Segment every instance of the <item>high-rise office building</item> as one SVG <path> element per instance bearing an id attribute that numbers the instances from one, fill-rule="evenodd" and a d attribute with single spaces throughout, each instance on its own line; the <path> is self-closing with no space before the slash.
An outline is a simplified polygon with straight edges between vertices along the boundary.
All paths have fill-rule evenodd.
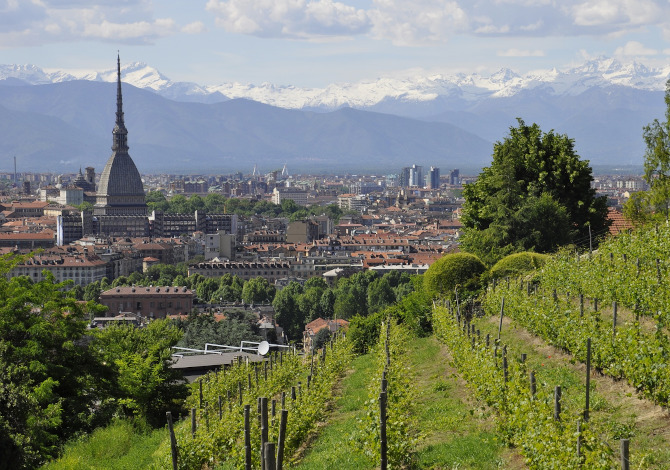
<path id="1" fill-rule="evenodd" d="M 427 179 L 426 177 L 427 188 L 432 189 L 438 189 L 440 185 L 440 168 L 432 167 L 431 165 L 429 173 Z"/>

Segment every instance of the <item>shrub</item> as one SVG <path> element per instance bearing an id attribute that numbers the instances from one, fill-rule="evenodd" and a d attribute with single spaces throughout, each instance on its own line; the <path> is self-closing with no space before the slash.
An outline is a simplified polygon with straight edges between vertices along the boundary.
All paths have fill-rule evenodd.
<path id="1" fill-rule="evenodd" d="M 491 269 L 490 274 L 491 278 L 496 278 L 515 277 L 535 270 L 543 266 L 551 256 L 532 252 L 522 252 L 507 256 L 497 262 Z"/>
<path id="2" fill-rule="evenodd" d="M 452 298 L 455 290 L 457 287 L 461 298 L 473 295 L 481 288 L 481 277 L 486 271 L 486 267 L 482 261 L 476 256 L 468 253 L 456 253 L 446 255 L 433 264 L 423 276 L 423 287 L 425 292 L 431 297 L 442 296 Z"/>

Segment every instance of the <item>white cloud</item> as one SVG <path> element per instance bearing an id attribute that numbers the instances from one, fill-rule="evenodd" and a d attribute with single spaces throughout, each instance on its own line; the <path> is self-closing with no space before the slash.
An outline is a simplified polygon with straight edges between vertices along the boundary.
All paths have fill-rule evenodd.
<path id="1" fill-rule="evenodd" d="M 593 26 L 634 25 L 655 24 L 662 20 L 662 9 L 659 2 L 651 0 L 590 0 L 585 2 L 576 4 L 571 9 L 575 24 L 581 26 Z"/>
<path id="2" fill-rule="evenodd" d="M 172 18 L 155 18 L 152 0 L 6 0 L 0 3 L 0 47 L 25 46 L 64 41 L 75 41 L 80 39 L 110 41 L 129 43 L 149 43 L 158 38 L 177 33 L 180 29 Z M 194 29 L 188 25 L 185 29 Z"/>
<path id="3" fill-rule="evenodd" d="M 618 57 L 626 56 L 624 57 L 646 56 L 657 55 L 658 51 L 654 49 L 648 48 L 639 42 L 635 41 L 628 41 L 624 46 L 618 47 L 615 51 L 614 55 Z"/>
<path id="4" fill-rule="evenodd" d="M 152 23 L 146 21 L 131 23 L 112 23 L 106 20 L 98 24 L 86 24 L 81 36 L 95 38 L 120 40 L 153 38 L 172 34 L 175 29 L 175 22 L 171 19 L 158 19 Z"/>
<path id="5" fill-rule="evenodd" d="M 525 50 L 513 48 L 504 51 L 500 51 L 496 54 L 500 57 L 545 57 L 545 52 L 541 50 Z"/>
<path id="6" fill-rule="evenodd" d="M 188 34 L 197 34 L 202 33 L 206 31 L 206 28 L 203 22 L 199 21 L 197 21 L 188 24 L 182 27 L 181 31 Z"/>
<path id="7" fill-rule="evenodd" d="M 373 25 L 373 33 L 377 38 L 390 39 L 396 44 L 405 45 L 421 44 L 427 42 L 441 42 L 446 40 L 454 34 L 467 31 L 469 24 L 468 14 L 456 1 L 442 0 L 425 0 L 410 2 L 403 0 L 373 0 L 374 6 L 369 12 Z"/>
<path id="8" fill-rule="evenodd" d="M 345 36 L 367 32 L 370 28 L 370 21 L 365 11 L 342 3 L 329 0 L 209 0 L 206 6 L 207 10 L 216 14 L 216 24 L 232 32 L 268 37 L 309 38 L 328 36 Z"/>

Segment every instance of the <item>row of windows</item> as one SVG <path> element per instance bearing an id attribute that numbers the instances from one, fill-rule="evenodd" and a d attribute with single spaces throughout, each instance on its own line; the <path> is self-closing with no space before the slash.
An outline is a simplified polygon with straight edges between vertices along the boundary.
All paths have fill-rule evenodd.
<path id="1" fill-rule="evenodd" d="M 110 302 L 110 311 L 114 311 L 128 309 L 133 309 L 134 304 L 134 310 L 142 310 L 145 306 L 144 307 L 145 302 L 138 302 L 129 301 L 125 302 Z M 149 308 L 151 309 L 155 308 L 164 309 L 166 308 L 171 309 L 173 308 L 173 302 L 171 301 L 164 302 L 160 301 L 159 302 L 149 301 Z M 182 305 L 181 301 L 175 301 L 174 304 L 174 308 L 181 309 Z"/>

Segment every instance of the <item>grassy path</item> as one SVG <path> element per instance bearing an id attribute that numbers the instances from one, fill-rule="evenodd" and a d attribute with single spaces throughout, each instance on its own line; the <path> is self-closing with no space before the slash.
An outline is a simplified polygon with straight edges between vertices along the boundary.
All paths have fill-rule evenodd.
<path id="1" fill-rule="evenodd" d="M 416 468 L 427 469 L 514 469 L 525 468 L 520 457 L 501 443 L 496 437 L 490 412 L 484 409 L 476 402 L 472 401 L 466 385 L 451 366 L 447 350 L 433 337 L 414 339 L 408 360 L 416 374 L 415 384 L 418 398 L 418 422 L 423 435 L 417 455 Z M 364 403 L 367 398 L 367 381 L 373 366 L 371 357 L 366 355 L 355 359 L 352 369 L 342 382 L 329 419 L 305 453 L 304 458 L 294 467 L 303 470 L 320 469 L 375 469 L 378 465 L 360 452 L 349 441 L 357 426 L 357 419 L 362 417 Z"/>
<path id="2" fill-rule="evenodd" d="M 373 359 L 369 354 L 355 358 L 352 364 L 352 368 L 341 382 L 328 423 L 323 426 L 300 462 L 295 468 L 306 470 L 315 469 L 339 469 L 343 470 L 374 469 L 376 464 L 360 452 L 355 452 L 353 446 L 347 441 L 356 430 L 358 418 L 362 417 L 364 403 L 367 398 L 367 380 L 373 369 Z"/>
<path id="3" fill-rule="evenodd" d="M 491 412 L 472 399 L 466 384 L 451 366 L 448 351 L 435 337 L 416 339 L 409 358 L 416 373 L 419 405 L 419 424 L 425 435 L 418 452 L 418 469 L 516 469 L 525 467 L 520 457 L 512 451 L 506 448 L 496 437 Z"/>

